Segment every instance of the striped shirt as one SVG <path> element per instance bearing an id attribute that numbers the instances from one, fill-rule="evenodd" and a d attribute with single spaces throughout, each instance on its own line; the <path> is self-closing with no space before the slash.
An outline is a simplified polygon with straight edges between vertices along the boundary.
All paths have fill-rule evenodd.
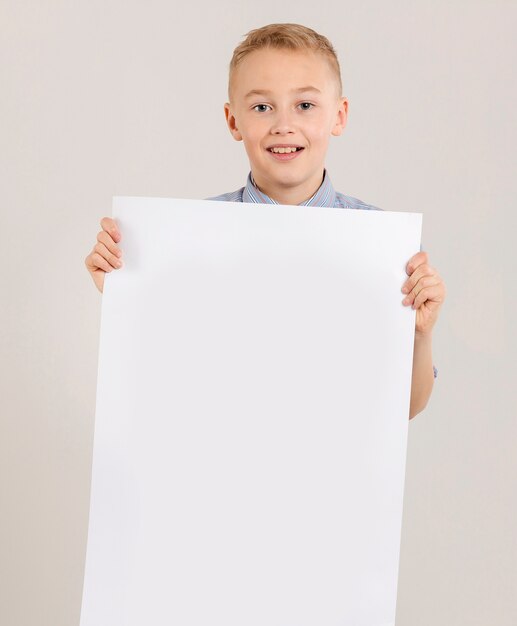
<path id="1" fill-rule="evenodd" d="M 300 206 L 315 206 L 337 208 L 369 210 L 383 210 L 375 206 L 367 204 L 357 198 L 345 195 L 335 190 L 331 182 L 328 172 L 324 169 L 323 181 L 317 191 L 307 200 L 298 204 Z M 207 198 L 205 200 L 270 204 L 280 204 L 260 190 L 258 188 L 253 178 L 252 172 L 250 171 L 247 178 L 246 185 L 232 192 L 224 193 L 220 195 Z M 433 365 L 434 378 L 436 378 L 438 373 L 436 367 Z"/>
<path id="2" fill-rule="evenodd" d="M 382 209 L 365 203 L 358 199 L 335 191 L 326 169 L 324 169 L 324 175 L 322 183 L 316 192 L 306 201 L 299 203 L 299 206 L 316 206 L 338 208 L 378 210 Z M 248 175 L 246 185 L 235 191 L 226 193 L 214 197 L 204 198 L 208 200 L 270 204 L 280 204 L 274 200 L 257 188 L 251 170 Z"/>

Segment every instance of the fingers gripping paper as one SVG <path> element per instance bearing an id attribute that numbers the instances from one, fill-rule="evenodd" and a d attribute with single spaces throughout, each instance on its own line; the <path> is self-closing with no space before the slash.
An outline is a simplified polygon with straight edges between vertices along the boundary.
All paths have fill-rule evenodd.
<path id="1" fill-rule="evenodd" d="M 421 214 L 191 200 L 115 197 L 112 214 L 120 226 L 125 267 L 107 275 L 103 294 L 90 514 L 81 626 L 378 626 L 394 624 L 400 543 L 415 313 L 401 304 L 406 261 L 420 248 Z"/>

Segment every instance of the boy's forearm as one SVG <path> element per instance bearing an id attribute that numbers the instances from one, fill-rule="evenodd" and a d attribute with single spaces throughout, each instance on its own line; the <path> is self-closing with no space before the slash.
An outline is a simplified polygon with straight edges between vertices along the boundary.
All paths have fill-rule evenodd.
<path id="1" fill-rule="evenodd" d="M 434 381 L 434 377 L 432 357 L 432 337 L 430 333 L 422 335 L 417 332 L 415 334 L 413 360 L 412 378 L 409 419 L 411 419 L 424 409 L 432 392 Z"/>

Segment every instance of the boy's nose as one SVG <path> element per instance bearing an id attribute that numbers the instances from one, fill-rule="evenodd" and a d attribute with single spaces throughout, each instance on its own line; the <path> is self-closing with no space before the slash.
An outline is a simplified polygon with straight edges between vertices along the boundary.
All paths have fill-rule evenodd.
<path id="1" fill-rule="evenodd" d="M 293 121 L 289 113 L 284 113 L 278 115 L 274 121 L 271 130 L 272 134 L 286 134 L 292 132 L 295 130 Z"/>
<path id="2" fill-rule="evenodd" d="M 290 126 L 286 125 L 283 125 L 279 126 L 275 126 L 272 130 L 272 134 L 279 135 L 289 134 L 294 132 L 294 131 Z"/>

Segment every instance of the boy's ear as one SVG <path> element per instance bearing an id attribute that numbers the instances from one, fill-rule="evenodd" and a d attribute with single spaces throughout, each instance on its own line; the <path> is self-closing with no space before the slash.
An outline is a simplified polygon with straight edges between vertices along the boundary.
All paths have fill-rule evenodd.
<path id="1" fill-rule="evenodd" d="M 330 133 L 334 136 L 339 136 L 343 131 L 345 127 L 347 122 L 348 110 L 348 101 L 346 97 L 339 98 L 339 108 L 337 114 L 335 123 Z"/>
<path id="2" fill-rule="evenodd" d="M 242 136 L 236 125 L 236 120 L 234 115 L 231 109 L 231 106 L 229 102 L 224 103 L 224 109 L 226 121 L 230 131 L 236 141 L 242 141 Z"/>

